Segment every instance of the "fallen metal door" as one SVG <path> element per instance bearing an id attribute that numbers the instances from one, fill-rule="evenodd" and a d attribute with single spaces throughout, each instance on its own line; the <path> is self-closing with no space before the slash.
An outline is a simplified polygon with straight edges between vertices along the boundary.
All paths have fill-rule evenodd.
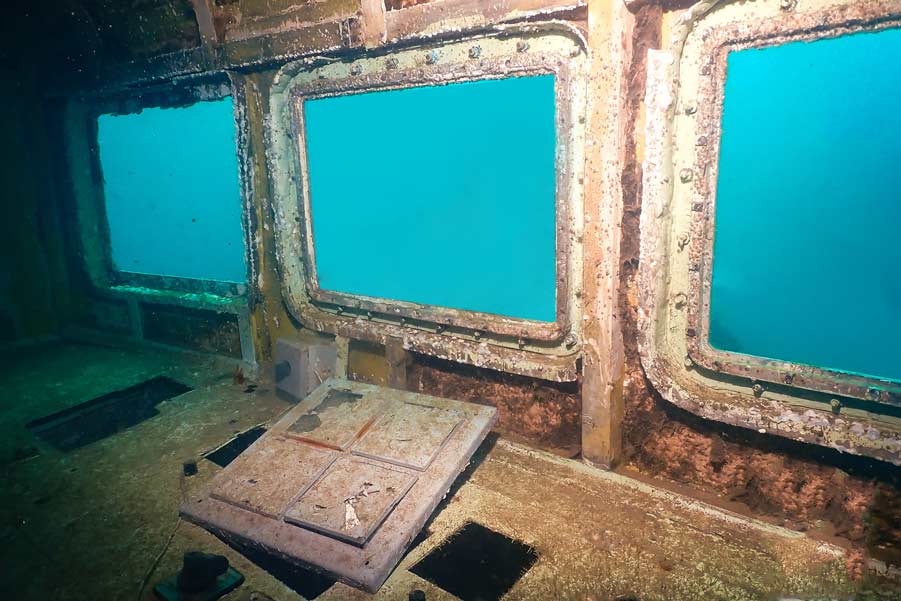
<path id="1" fill-rule="evenodd" d="M 270 553 L 324 572 L 346 583 L 373 592 L 381 586 L 498 418 L 495 408 L 342 380 L 327 380 L 212 480 L 208 489 L 182 506 L 182 516 L 236 541 L 265 547 Z"/>

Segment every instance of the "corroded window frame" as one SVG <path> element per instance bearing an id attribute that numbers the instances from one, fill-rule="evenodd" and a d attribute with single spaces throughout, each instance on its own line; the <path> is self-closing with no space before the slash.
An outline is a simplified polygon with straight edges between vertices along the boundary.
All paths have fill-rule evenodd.
<path id="1" fill-rule="evenodd" d="M 96 94 L 69 100 L 65 112 L 66 154 L 76 207 L 78 235 L 86 271 L 92 285 L 100 291 L 114 297 L 127 298 L 241 314 L 246 313 L 248 301 L 258 270 L 258 263 L 252 242 L 254 224 L 248 143 L 249 135 L 243 82 L 241 78 L 219 73 L 160 86 L 149 85 L 144 88 L 101 90 Z M 109 113 L 130 114 L 146 108 L 190 106 L 195 103 L 230 97 L 233 103 L 241 212 L 242 242 L 245 254 L 247 282 L 241 283 L 127 272 L 115 269 L 112 258 L 97 135 L 98 117 Z"/>
<path id="2" fill-rule="evenodd" d="M 706 132 L 698 137 L 694 173 L 699 175 L 698 192 L 704 208 L 693 211 L 692 233 L 689 254 L 692 265 L 688 304 L 689 338 L 689 355 L 693 361 L 706 368 L 745 377 L 901 406 L 901 384 L 872 377 L 861 376 L 828 369 L 735 353 L 714 348 L 709 342 L 709 326 L 716 199 L 722 115 L 727 59 L 730 52 L 778 45 L 798 41 L 830 38 L 859 32 L 901 27 L 901 15 L 889 20 L 878 19 L 872 22 L 847 22 L 847 14 L 834 14 L 816 20 L 816 25 L 827 28 L 814 33 L 805 28 L 805 18 L 768 21 L 749 34 L 742 25 L 719 29 L 706 39 L 705 54 L 710 58 L 709 77 L 704 78 L 698 92 L 697 121 L 706 124 Z"/>
<path id="3" fill-rule="evenodd" d="M 407 349 L 467 363 L 558 381 L 575 381 L 580 350 L 581 308 L 579 300 L 581 275 L 582 185 L 585 97 L 585 48 L 580 36 L 566 25 L 547 29 L 532 27 L 527 33 L 513 29 L 497 34 L 311 68 L 303 64 L 288 65 L 277 74 L 270 98 L 271 119 L 268 134 L 270 170 L 273 180 L 278 256 L 287 304 L 299 321 L 321 331 L 384 343 L 389 338 L 402 338 Z M 305 100 L 348 94 L 539 74 L 555 75 L 557 145 L 556 150 L 556 321 L 544 322 L 324 290 L 318 288 L 310 219 L 302 104 Z"/>
<path id="4" fill-rule="evenodd" d="M 641 231 L 640 298 L 640 345 L 643 364 L 652 382 L 671 402 L 703 416 L 796 439 L 899 462 L 901 455 L 901 383 L 714 349 L 708 339 L 717 173 L 727 55 L 731 51 L 901 27 L 901 0 L 848 1 L 836 4 L 823 0 L 762 0 L 753 4 L 707 1 L 696 4 L 677 22 L 668 51 L 650 53 L 647 104 L 647 146 Z"/>

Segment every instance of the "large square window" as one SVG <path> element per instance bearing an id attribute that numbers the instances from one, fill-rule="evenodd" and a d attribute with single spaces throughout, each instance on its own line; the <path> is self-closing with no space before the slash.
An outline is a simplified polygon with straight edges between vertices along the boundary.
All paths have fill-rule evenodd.
<path id="1" fill-rule="evenodd" d="M 901 116 L 896 109 L 901 92 L 901 71 L 897 62 L 883 58 L 901 55 L 901 13 L 894 7 L 839 0 L 832 6 L 802 1 L 789 7 L 777 0 L 748 3 L 725 2 L 690 16 L 667 50 L 649 53 L 639 278 L 639 349 L 647 378 L 667 401 L 698 416 L 848 453 L 897 462 L 901 445 L 896 421 L 901 401 L 901 248 L 896 241 L 901 215 Z"/>
<path id="2" fill-rule="evenodd" d="M 555 77 L 545 74 L 315 98 L 303 102 L 315 275 L 321 290 L 499 315 L 548 323 L 556 320 Z M 349 144 L 350 140 L 369 141 L 366 146 Z"/>
<path id="3" fill-rule="evenodd" d="M 510 32 L 315 66 L 288 64 L 277 73 L 270 94 L 270 132 L 267 152 L 273 189 L 274 228 L 285 301 L 293 316 L 313 329 L 381 344 L 400 342 L 409 351 L 550 380 L 571 381 L 577 377 L 581 347 L 584 207 L 583 203 L 587 56 L 576 37 L 554 31 L 524 38 Z"/>
<path id="4" fill-rule="evenodd" d="M 716 349 L 901 382 L 901 246 L 898 239 L 901 218 L 901 68 L 897 60 L 877 60 L 873 57 L 901 57 L 901 28 L 729 52 L 726 74 L 715 208 L 715 234 L 710 295 L 709 342 Z"/>
<path id="5" fill-rule="evenodd" d="M 148 108 L 138 113 L 121 115 L 105 114 L 98 117 L 98 142 L 112 265 L 115 272 L 243 284 L 247 280 L 234 114 L 231 97 L 178 108 Z"/>

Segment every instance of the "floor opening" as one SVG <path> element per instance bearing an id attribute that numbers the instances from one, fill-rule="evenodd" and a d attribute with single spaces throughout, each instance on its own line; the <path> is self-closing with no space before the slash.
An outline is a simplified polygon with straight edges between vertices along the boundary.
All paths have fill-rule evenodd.
<path id="1" fill-rule="evenodd" d="M 530 546 L 491 530 L 477 523 L 469 522 L 411 568 L 412 572 L 465 601 L 497 601 L 510 590 L 538 559 L 538 553 Z"/>
<path id="2" fill-rule="evenodd" d="M 159 376 L 128 388 L 109 393 L 56 413 L 29 422 L 26 427 L 37 436 L 59 450 L 69 452 L 110 436 L 142 422 L 158 414 L 156 406 L 162 402 L 190 391 L 190 387 L 164 376 Z"/>
<path id="3" fill-rule="evenodd" d="M 228 442 L 213 450 L 203 454 L 203 457 L 222 467 L 227 466 L 252 444 L 266 432 L 267 428 L 261 425 L 259 425 L 239 433 Z"/>

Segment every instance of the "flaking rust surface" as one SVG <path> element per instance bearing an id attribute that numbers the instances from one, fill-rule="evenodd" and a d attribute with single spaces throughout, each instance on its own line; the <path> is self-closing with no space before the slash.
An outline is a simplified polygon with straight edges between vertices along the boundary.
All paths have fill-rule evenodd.
<path id="1" fill-rule="evenodd" d="M 302 415 L 288 427 L 286 434 L 301 439 L 339 449 L 346 449 L 358 436 L 381 413 L 383 403 L 373 399 L 362 402 L 363 395 L 337 389 L 331 389 L 317 406 Z"/>
<path id="2" fill-rule="evenodd" d="M 562 456 L 573 457 L 579 455 L 581 442 L 581 400 L 579 383 L 553 383 L 460 364 L 415 354 L 415 361 L 408 369 L 408 388 L 417 392 L 495 406 L 498 411 L 497 431 L 514 440 L 522 441 Z"/>
<path id="3" fill-rule="evenodd" d="M 279 436 L 263 437 L 243 453 L 216 477 L 210 496 L 265 516 L 274 517 L 282 515 L 292 500 L 314 482 L 335 459 L 336 453 Z"/>
<path id="4" fill-rule="evenodd" d="M 433 407 L 404 402 L 393 404 L 360 439 L 351 449 L 354 454 L 379 459 L 401 466 L 422 470 L 428 467 L 447 439 L 461 421 L 462 416 L 459 412 Z"/>
<path id="5" fill-rule="evenodd" d="M 285 520 L 361 545 L 367 540 L 419 477 L 415 473 L 365 459 L 345 455 L 333 463 L 324 475 L 287 510 Z"/>

